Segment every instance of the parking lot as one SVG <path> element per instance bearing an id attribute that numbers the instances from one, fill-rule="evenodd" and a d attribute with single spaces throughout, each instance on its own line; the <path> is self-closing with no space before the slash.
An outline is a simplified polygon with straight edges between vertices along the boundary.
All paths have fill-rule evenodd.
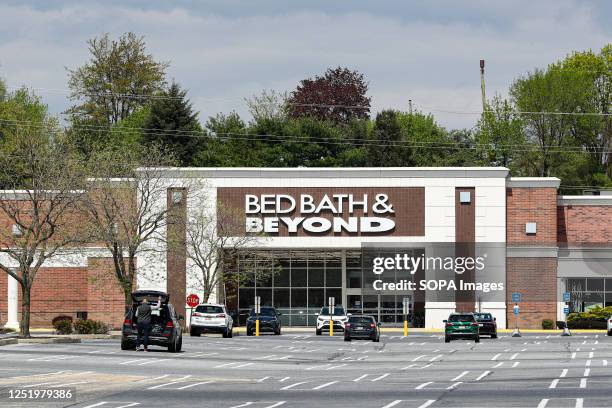
<path id="1" fill-rule="evenodd" d="M 472 341 L 455 341 L 445 345 L 442 335 L 423 333 L 403 337 L 399 334 L 383 334 L 380 343 L 361 341 L 344 342 L 342 336 L 316 336 L 312 332 L 255 337 L 239 336 L 229 339 L 213 336 L 197 338 L 184 337 L 183 352 L 174 354 L 154 347 L 150 353 L 120 350 L 119 340 L 85 340 L 80 344 L 20 344 L 0 347 L 0 385 L 5 391 L 10 388 L 49 388 L 76 387 L 78 401 L 67 403 L 20 403 L 0 401 L 1 406 L 68 406 L 80 408 L 175 407 L 317 407 L 321 406 L 344 407 L 414 408 L 439 407 L 609 407 L 612 396 L 612 338 L 601 334 L 575 334 L 571 337 L 532 333 L 516 339 L 505 333 L 495 340 L 484 337 L 478 345 Z"/>

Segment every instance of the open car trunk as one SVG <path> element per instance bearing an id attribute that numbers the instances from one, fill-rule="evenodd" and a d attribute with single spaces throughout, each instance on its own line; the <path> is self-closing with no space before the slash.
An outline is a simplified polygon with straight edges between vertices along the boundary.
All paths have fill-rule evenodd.
<path id="1" fill-rule="evenodd" d="M 136 291 L 132 293 L 133 304 L 132 307 L 132 316 L 134 316 L 134 323 L 137 324 L 136 312 L 138 307 L 146 297 L 147 298 L 151 306 L 157 305 L 159 297 L 161 296 L 161 303 L 159 311 L 154 309 L 151 312 L 151 323 L 150 336 L 161 336 L 164 330 L 169 317 L 168 307 L 167 306 L 169 298 L 167 293 L 159 291 L 144 290 L 142 291 Z"/>
<path id="2" fill-rule="evenodd" d="M 165 292 L 150 290 L 137 290 L 139 291 L 132 292 L 131 296 L 134 304 L 137 306 L 142 302 L 144 298 L 148 298 L 150 304 L 155 304 L 161 295 L 161 303 L 166 305 L 169 301 L 169 295 Z"/>

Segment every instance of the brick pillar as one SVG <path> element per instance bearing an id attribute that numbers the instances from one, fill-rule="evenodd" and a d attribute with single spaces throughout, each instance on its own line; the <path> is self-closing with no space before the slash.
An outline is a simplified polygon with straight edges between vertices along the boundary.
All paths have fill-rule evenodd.
<path id="1" fill-rule="evenodd" d="M 125 299 L 124 292 L 117 280 L 114 270 L 114 266 L 112 258 L 88 258 L 87 279 L 87 310 L 89 319 L 99 320 L 111 325 L 115 328 L 120 328 L 124 319 L 125 305 Z"/>
<path id="2" fill-rule="evenodd" d="M 474 187 L 457 187 L 455 197 L 455 257 L 475 257 L 475 216 L 476 200 Z M 474 312 L 475 308 L 475 292 L 466 290 L 457 290 L 455 293 L 456 311 L 461 312 Z M 475 282 L 475 271 L 473 267 L 468 269 L 461 275 L 455 275 L 455 282 L 458 289 L 460 286 L 460 281 L 471 283 Z M 460 203 L 460 198 L 461 192 L 466 192 L 470 194 L 470 202 Z"/>
<path id="3" fill-rule="evenodd" d="M 178 314 L 185 315 L 186 283 L 186 205 L 187 197 L 185 188 L 169 188 L 167 192 L 168 217 L 167 234 L 168 241 L 167 254 L 167 290 L 170 297 L 170 301 Z"/>

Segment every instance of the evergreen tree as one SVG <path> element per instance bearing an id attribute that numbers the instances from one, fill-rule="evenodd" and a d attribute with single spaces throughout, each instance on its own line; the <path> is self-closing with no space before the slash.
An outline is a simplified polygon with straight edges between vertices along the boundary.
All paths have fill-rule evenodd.
<path id="1" fill-rule="evenodd" d="M 205 135 L 197 119 L 198 113 L 193 111 L 191 103 L 186 97 L 186 90 L 181 90 L 180 86 L 173 82 L 169 89 L 152 101 L 149 115 L 144 123 L 144 144 L 161 144 L 166 146 L 178 159 L 183 166 L 188 166 L 192 164 L 193 158 L 205 144 Z"/>

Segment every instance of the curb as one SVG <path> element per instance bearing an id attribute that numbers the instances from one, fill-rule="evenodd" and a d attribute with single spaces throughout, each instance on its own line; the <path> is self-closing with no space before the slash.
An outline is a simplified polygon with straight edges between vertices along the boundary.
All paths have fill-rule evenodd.
<path id="1" fill-rule="evenodd" d="M 22 344 L 52 344 L 73 343 L 81 343 L 81 339 L 79 338 L 62 337 L 46 338 L 37 338 L 35 337 L 33 338 L 15 339 L 17 343 Z"/>
<path id="2" fill-rule="evenodd" d="M 8 345 L 12 344 L 16 344 L 18 343 L 18 339 L 16 338 L 9 338 L 7 339 L 0 339 L 0 346 Z"/>

